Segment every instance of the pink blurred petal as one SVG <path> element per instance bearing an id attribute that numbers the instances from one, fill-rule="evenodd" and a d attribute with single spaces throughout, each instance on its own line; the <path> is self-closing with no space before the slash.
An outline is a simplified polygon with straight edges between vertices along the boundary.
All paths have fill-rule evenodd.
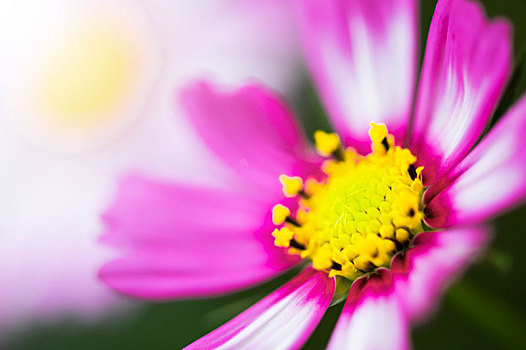
<path id="1" fill-rule="evenodd" d="M 433 310 L 441 293 L 472 261 L 487 242 L 489 236 L 487 230 L 478 228 L 467 228 L 448 231 L 422 233 L 414 240 L 413 245 L 404 255 L 399 254 L 393 260 L 391 270 L 382 269 L 368 279 L 364 278 L 358 280 L 352 285 L 349 296 L 328 348 L 337 349 L 345 348 L 360 349 L 409 349 L 409 322 L 421 319 Z"/>
<path id="2" fill-rule="evenodd" d="M 278 184 L 277 177 L 281 174 L 303 175 L 317 171 L 318 165 L 311 163 L 318 159 L 309 149 L 293 116 L 277 96 L 259 85 L 247 85 L 234 91 L 222 91 L 204 81 L 194 83 L 186 87 L 181 94 L 181 103 L 192 123 L 203 140 L 219 157 L 252 183 L 268 188 L 269 185 Z"/>
<path id="3" fill-rule="evenodd" d="M 417 24 L 417 6 L 414 0 L 358 0 L 354 1 L 336 0 L 307 0 L 298 2 L 303 43 L 308 63 L 329 114 L 337 130 L 343 137 L 347 144 L 358 146 L 361 150 L 369 151 L 368 131 L 370 122 L 385 123 L 396 136 L 399 142 L 403 143 L 411 111 L 415 81 L 418 33 Z"/>
<path id="4" fill-rule="evenodd" d="M 298 259 L 286 254 L 283 250 L 274 246 L 271 234 L 273 227 L 270 218 L 271 205 L 254 199 L 239 191 L 232 191 L 165 184 L 145 179 L 139 176 L 129 176 L 122 181 L 117 200 L 105 215 L 108 231 L 102 240 L 120 249 L 123 256 L 108 263 L 100 270 L 100 277 L 114 289 L 137 297 L 167 299 L 172 298 L 202 296 L 221 293 L 249 286 L 273 276 L 296 263 Z"/>
<path id="5" fill-rule="evenodd" d="M 334 278 L 329 278 L 325 272 L 316 271 L 311 268 L 306 268 L 294 279 L 247 310 L 221 327 L 186 347 L 186 349 L 297 349 L 302 346 L 315 328 L 324 314 L 332 299 L 335 287 Z"/>
<path id="6" fill-rule="evenodd" d="M 481 142 L 456 168 L 452 175 L 449 186 L 437 195 L 434 190 L 431 195 L 426 198 L 429 202 L 426 208 L 429 217 L 426 221 L 434 227 L 448 227 L 454 225 L 480 222 L 516 205 L 526 199 L 526 154 L 524 150 L 524 136 L 526 132 L 526 96 L 516 106 L 512 108 Z"/>
<path id="7" fill-rule="evenodd" d="M 442 175 L 464 157 L 479 137 L 494 110 L 511 71 L 512 46 L 510 25 L 504 20 L 498 19 L 490 21 L 485 16 L 483 8 L 477 2 L 462 0 L 440 0 L 437 6 L 430 29 L 422 73 L 411 142 L 412 149 L 416 152 L 420 162 L 425 166 L 424 176 L 427 183 Z"/>

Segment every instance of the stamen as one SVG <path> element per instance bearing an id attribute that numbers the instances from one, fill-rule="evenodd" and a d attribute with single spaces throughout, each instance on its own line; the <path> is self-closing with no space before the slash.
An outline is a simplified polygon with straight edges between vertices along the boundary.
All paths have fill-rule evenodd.
<path id="1" fill-rule="evenodd" d="M 297 242 L 294 238 L 290 240 L 290 247 L 295 248 L 301 250 L 305 250 L 306 248 L 306 246 L 298 242 Z"/>
<path id="2" fill-rule="evenodd" d="M 296 177 L 290 177 L 284 174 L 279 176 L 279 181 L 281 182 L 284 195 L 289 198 L 295 197 L 303 188 L 303 181 L 300 177 L 294 176 Z"/>
<path id="3" fill-rule="evenodd" d="M 290 215 L 290 209 L 280 204 L 278 204 L 273 207 L 272 212 L 272 221 L 274 225 L 278 225 L 283 224 Z"/>
<path id="4" fill-rule="evenodd" d="M 275 229 L 272 234 L 275 239 L 275 245 L 279 247 L 289 247 L 294 234 L 293 231 L 286 227 L 282 227 L 281 229 Z"/>
<path id="5" fill-rule="evenodd" d="M 342 270 L 342 265 L 340 265 L 340 264 L 333 261 L 331 268 L 333 270 Z"/>
<path id="6" fill-rule="evenodd" d="M 410 236 L 409 232 L 406 229 L 400 228 L 396 230 L 396 240 L 401 243 L 404 243 L 408 241 L 410 237 Z"/>
<path id="7" fill-rule="evenodd" d="M 301 227 L 300 223 L 296 220 L 289 216 L 285 219 L 285 223 L 286 222 L 292 225 L 297 227 Z"/>
<path id="8" fill-rule="evenodd" d="M 314 133 L 315 146 L 318 151 L 320 155 L 328 157 L 333 156 L 340 161 L 344 160 L 343 159 L 343 154 L 340 147 L 340 139 L 338 135 L 334 133 L 327 133 L 323 131 L 319 130 Z"/>
<path id="9" fill-rule="evenodd" d="M 292 198 L 299 194 L 303 198 L 308 198 L 309 196 L 303 189 L 303 180 L 299 177 L 296 176 L 292 177 L 283 174 L 278 177 L 282 185 L 282 190 L 286 198 Z"/>
<path id="10" fill-rule="evenodd" d="M 423 167 L 415 168 L 416 159 L 409 150 L 395 145 L 393 136 L 388 134 L 385 125 L 372 123 L 370 131 L 372 153 L 366 156 L 359 155 L 352 148 L 342 149 L 338 135 L 317 131 L 314 136 L 318 152 L 327 157 L 334 157 L 324 162 L 322 169 L 327 177 L 322 181 L 280 175 L 284 196 L 291 198 L 298 197 L 298 209 L 292 217 L 290 209 L 280 204 L 273 207 L 272 218 L 275 225 L 286 225 L 273 232 L 276 246 L 289 248 L 288 252 L 312 260 L 313 268 L 329 272 L 329 276 L 340 276 L 353 280 L 382 266 L 388 267 L 394 254 L 407 248 L 412 238 L 422 230 L 423 211 L 420 206 L 423 190 L 421 175 Z"/>
<path id="11" fill-rule="evenodd" d="M 410 166 L 409 164 L 408 172 L 411 179 L 411 180 L 415 180 L 417 176 L 418 176 L 415 168 L 413 164 L 411 164 Z"/>
<path id="12" fill-rule="evenodd" d="M 333 157 L 339 162 L 343 162 L 345 159 L 344 153 L 342 149 L 341 148 L 337 148 L 332 154 Z"/>
<path id="13" fill-rule="evenodd" d="M 381 143 L 384 147 L 386 151 L 388 151 L 390 147 L 388 143 L 387 137 L 384 137 L 381 142 Z"/>

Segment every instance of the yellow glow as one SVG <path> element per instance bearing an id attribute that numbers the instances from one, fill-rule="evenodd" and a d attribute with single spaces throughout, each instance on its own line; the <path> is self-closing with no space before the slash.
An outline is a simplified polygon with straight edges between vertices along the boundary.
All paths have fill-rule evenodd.
<path id="1" fill-rule="evenodd" d="M 113 111 L 123 99 L 132 80 L 137 64 L 136 60 L 137 56 L 130 41 L 122 34 L 108 28 L 87 28 L 70 36 L 53 51 L 48 60 L 44 61 L 40 88 L 43 104 L 50 118 L 61 125 L 68 127 L 81 127 L 96 124 L 112 116 Z"/>

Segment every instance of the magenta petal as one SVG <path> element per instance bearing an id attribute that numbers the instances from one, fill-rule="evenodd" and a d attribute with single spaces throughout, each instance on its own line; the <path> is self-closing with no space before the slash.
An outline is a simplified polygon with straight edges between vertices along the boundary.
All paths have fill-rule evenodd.
<path id="1" fill-rule="evenodd" d="M 300 348 L 312 332 L 324 314 L 332 299 L 335 287 L 334 278 L 329 278 L 325 272 L 316 271 L 311 268 L 307 268 L 291 281 L 224 325 L 188 346 L 184 349 L 296 349 Z"/>
<path id="2" fill-rule="evenodd" d="M 269 216 L 271 205 L 259 202 L 239 192 L 189 187 L 159 183 L 136 176 L 129 176 L 122 181 L 117 199 L 105 215 L 108 231 L 102 240 L 121 250 L 122 256 L 106 264 L 100 271 L 100 277 L 114 289 L 137 297 L 163 299 L 212 295 L 250 286 L 273 276 L 296 263 L 298 259 L 286 254 L 282 249 L 274 247 L 271 234 L 273 227 Z"/>
<path id="3" fill-rule="evenodd" d="M 480 136 L 497 104 L 511 71 L 512 46 L 510 25 L 505 21 L 500 19 L 489 21 L 480 5 L 474 1 L 460 0 L 443 0 L 438 2 L 430 29 L 418 96 L 411 145 L 412 150 L 416 152 L 420 162 L 425 166 L 424 175 L 428 183 L 435 177 L 442 175 L 464 157 Z"/>
<path id="4" fill-rule="evenodd" d="M 502 119 L 481 142 L 456 168 L 452 176 L 452 183 L 437 195 L 430 199 L 426 209 L 430 217 L 427 221 L 435 227 L 448 227 L 453 225 L 479 222 L 489 218 L 523 201 L 526 197 L 526 152 L 524 152 L 524 135 L 526 135 L 526 97 L 523 97 L 519 103 L 509 112 Z"/>
<path id="5" fill-rule="evenodd" d="M 302 35 L 306 58 L 325 105 L 337 131 L 342 135 L 346 143 L 357 147 L 364 151 L 369 151 L 368 131 L 370 122 L 385 123 L 398 140 L 403 143 L 412 107 L 416 70 L 418 32 L 417 25 L 417 6 L 414 0 L 356 0 L 352 1 L 320 0 L 298 1 Z"/>
<path id="6" fill-rule="evenodd" d="M 277 96 L 259 85 L 248 85 L 234 91 L 222 91 L 205 82 L 196 82 L 188 86 L 182 91 L 180 100 L 183 108 L 202 139 L 221 159 L 243 175 L 245 179 L 265 187 L 277 184 L 277 176 L 284 173 L 291 175 L 303 175 L 315 172 L 318 168 L 311 163 L 318 159 L 308 147 L 293 116 Z"/>

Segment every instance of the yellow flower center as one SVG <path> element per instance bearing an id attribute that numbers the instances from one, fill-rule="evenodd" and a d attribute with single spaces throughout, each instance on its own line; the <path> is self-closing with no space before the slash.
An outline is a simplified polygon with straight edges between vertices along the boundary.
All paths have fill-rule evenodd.
<path id="1" fill-rule="evenodd" d="M 409 150 L 394 145 L 394 137 L 389 135 L 385 126 L 372 123 L 369 134 L 372 142 L 372 152 L 366 156 L 359 155 L 352 148 L 342 149 L 337 135 L 317 131 L 314 136 L 317 148 L 320 154 L 332 157 L 324 162 L 322 169 L 327 176 L 320 182 L 310 178 L 305 181 L 298 177 L 280 176 L 285 197 L 298 197 L 298 208 L 293 216 L 290 209 L 280 204 L 273 208 L 273 223 L 281 227 L 274 229 L 275 245 L 288 248 L 288 253 L 300 255 L 311 260 L 315 269 L 327 271 L 331 277 L 337 275 L 353 280 L 380 267 L 389 267 L 391 259 L 395 253 L 406 248 L 414 235 L 422 231 L 422 222 L 423 214 L 421 204 L 423 189 L 421 175 L 422 167 L 417 169 L 413 165 L 416 159 Z"/>

